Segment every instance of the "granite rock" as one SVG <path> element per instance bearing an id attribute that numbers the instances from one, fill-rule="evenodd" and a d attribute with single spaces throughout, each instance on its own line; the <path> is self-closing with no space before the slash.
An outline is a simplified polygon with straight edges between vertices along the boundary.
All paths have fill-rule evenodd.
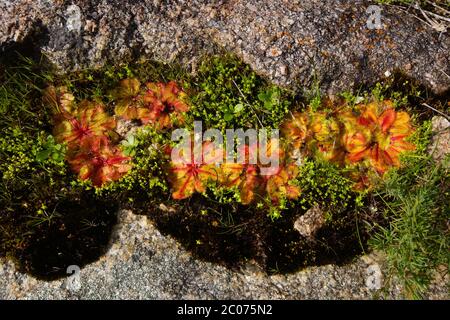
<path id="1" fill-rule="evenodd" d="M 387 298 L 402 298 L 401 288 L 394 282 L 387 292 L 380 292 L 379 287 L 383 280 L 384 267 L 383 256 L 377 252 L 364 256 L 345 266 L 328 265 L 308 268 L 302 271 L 285 275 L 279 274 L 270 276 L 250 266 L 244 270 L 234 271 L 217 264 L 196 260 L 171 237 L 162 235 L 153 225 L 146 216 L 135 215 L 131 211 L 121 210 L 119 214 L 119 222 L 112 236 L 110 247 L 107 253 L 97 261 L 83 268 L 69 278 L 49 282 L 36 279 L 29 275 L 18 272 L 11 261 L 0 261 L 0 299 L 369 299 L 379 296 Z M 444 284 L 448 282 L 448 274 L 437 277 L 426 297 L 432 299 L 448 299 L 448 292 Z"/>
<path id="2" fill-rule="evenodd" d="M 379 6 L 380 19 L 378 24 L 373 24 L 372 2 L 363 0 L 303 0 L 299 1 L 285 0 L 174 0 L 170 1 L 148 0 L 101 1 L 85 0 L 0 0 L 0 19 L 7 27 L 0 29 L 0 50 L 4 51 L 24 41 L 44 53 L 62 72 L 143 58 L 182 63 L 194 71 L 204 54 L 225 50 L 237 54 L 256 71 L 278 84 L 295 88 L 311 86 L 315 81 L 319 82 L 323 91 L 332 94 L 362 84 L 371 84 L 397 71 L 401 72 L 430 88 L 436 93 L 445 93 L 450 87 L 450 38 L 447 32 L 439 32 L 423 24 L 412 15 L 391 6 Z"/>

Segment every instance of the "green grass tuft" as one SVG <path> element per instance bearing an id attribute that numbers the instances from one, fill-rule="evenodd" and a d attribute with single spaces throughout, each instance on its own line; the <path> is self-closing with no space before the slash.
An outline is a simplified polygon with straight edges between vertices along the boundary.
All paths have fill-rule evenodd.
<path id="1" fill-rule="evenodd" d="M 448 223 L 450 209 L 448 200 L 450 180 L 448 169 L 448 159 L 446 164 L 436 164 L 427 153 L 426 149 L 431 135 L 431 124 L 428 120 L 420 126 L 410 140 L 416 142 L 417 150 L 402 157 L 404 165 L 401 169 L 391 170 L 384 181 L 383 187 L 379 189 L 377 196 L 384 210 L 385 223 L 375 224 L 376 233 L 369 242 L 373 249 L 384 251 L 387 257 L 388 279 L 396 277 L 402 282 L 407 298 L 423 298 L 438 266 L 443 265 L 449 268 L 450 258 L 449 251 L 450 249 Z"/>

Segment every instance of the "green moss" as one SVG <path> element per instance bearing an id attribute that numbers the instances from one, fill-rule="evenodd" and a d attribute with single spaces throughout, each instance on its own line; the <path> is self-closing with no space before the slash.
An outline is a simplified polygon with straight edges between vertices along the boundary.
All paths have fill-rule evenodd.
<path id="1" fill-rule="evenodd" d="M 147 201 L 165 198 L 169 197 L 164 166 L 166 165 L 166 157 L 163 153 L 162 145 L 170 143 L 166 135 L 156 132 L 153 128 L 147 126 L 141 129 L 126 141 L 132 140 L 134 144 L 130 152 L 134 153 L 132 160 L 132 168 L 122 179 L 113 182 L 100 188 L 96 188 L 96 193 L 103 197 L 112 197 L 118 199 L 123 199 L 133 203 L 137 198 L 141 199 L 145 197 Z"/>
<path id="2" fill-rule="evenodd" d="M 306 160 L 300 168 L 300 173 L 298 179 L 298 184 L 302 191 L 299 201 L 300 206 L 305 210 L 317 205 L 326 212 L 338 215 L 347 210 L 352 206 L 358 194 L 352 190 L 353 182 L 345 177 L 342 170 L 336 166 L 328 162 L 318 162 L 311 160 Z"/>
<path id="3" fill-rule="evenodd" d="M 266 127 L 277 128 L 289 110 L 289 94 L 277 87 L 270 85 L 247 66 L 232 56 L 226 57 L 214 57 L 202 63 L 199 69 L 196 86 L 191 99 L 191 114 L 196 119 L 201 119 L 207 128 L 217 128 L 223 131 L 228 128 L 257 128 Z"/>
<path id="4" fill-rule="evenodd" d="M 223 204 L 236 204 L 240 202 L 240 197 L 239 190 L 236 186 L 228 188 L 219 187 L 216 182 L 212 182 L 207 184 L 207 193 L 204 195 L 208 198 L 218 203 Z"/>

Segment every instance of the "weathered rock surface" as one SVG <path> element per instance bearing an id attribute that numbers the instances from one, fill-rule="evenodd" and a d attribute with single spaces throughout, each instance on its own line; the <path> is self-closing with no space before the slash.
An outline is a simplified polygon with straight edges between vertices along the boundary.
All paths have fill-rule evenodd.
<path id="1" fill-rule="evenodd" d="M 303 236 L 310 238 L 314 237 L 317 231 L 322 227 L 325 222 L 324 212 L 320 209 L 319 205 L 308 210 L 305 214 L 301 216 L 296 220 L 294 224 L 294 228 Z"/>
<path id="2" fill-rule="evenodd" d="M 382 272 L 383 268 L 382 257 L 375 255 L 365 256 L 346 266 L 337 266 L 331 265 L 310 268 L 293 274 L 268 276 L 249 267 L 243 272 L 237 272 L 215 264 L 195 260 L 170 237 L 162 236 L 149 221 L 147 217 L 135 215 L 128 211 L 120 211 L 119 216 L 119 224 L 113 235 L 109 252 L 98 261 L 82 269 L 79 275 L 69 279 L 45 282 L 17 272 L 11 262 L 0 261 L 0 299 L 251 299 L 368 299 L 381 294 L 379 288 L 383 280 Z M 437 299 L 449 298 L 445 285 L 448 281 L 448 274 L 446 279 L 438 278 L 431 288 L 428 298 Z M 399 286 L 394 285 L 386 294 L 386 298 L 401 298 Z"/>
<path id="3" fill-rule="evenodd" d="M 366 11 L 371 2 L 363 0 L 297 0 L 214 0 L 175 0 L 171 1 L 149 0 L 100 1 L 84 0 L 0 0 L 0 20 L 3 26 L 0 32 L 0 47 L 3 51 L 15 43 L 28 39 L 36 49 L 41 49 L 63 72 L 88 67 L 98 67 L 108 63 L 120 62 L 139 57 L 184 63 L 194 68 L 204 53 L 217 51 L 221 47 L 237 54 L 257 71 L 282 85 L 299 86 L 310 86 L 315 80 L 319 81 L 323 90 L 332 93 L 363 83 L 371 84 L 398 69 L 439 94 L 450 88 L 450 38 L 448 33 L 438 32 L 424 25 L 413 16 L 392 7 L 381 7 L 380 29 L 369 29 L 373 11 Z"/>
<path id="4" fill-rule="evenodd" d="M 435 161 L 442 162 L 450 153 L 450 121 L 445 118 L 441 116 L 436 116 L 432 118 L 432 128 L 433 134 L 431 143 L 429 147 L 429 151 Z M 450 165 L 448 163 L 445 165 Z"/>

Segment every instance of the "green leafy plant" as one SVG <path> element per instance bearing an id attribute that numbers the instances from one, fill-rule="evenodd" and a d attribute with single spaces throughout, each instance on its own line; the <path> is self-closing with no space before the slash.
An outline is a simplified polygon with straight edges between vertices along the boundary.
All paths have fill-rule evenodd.
<path id="1" fill-rule="evenodd" d="M 137 150 L 139 143 L 138 139 L 136 138 L 134 134 L 129 134 L 121 143 L 121 148 L 123 151 L 124 155 L 129 156 L 131 157 L 136 155 Z"/>
<path id="2" fill-rule="evenodd" d="M 272 110 L 280 105 L 281 101 L 281 90 L 277 87 L 273 86 L 268 88 L 264 91 L 262 91 L 258 94 L 258 98 L 263 104 L 264 109 L 268 110 Z"/>
<path id="3" fill-rule="evenodd" d="M 36 160 L 41 163 L 45 162 L 47 159 L 51 159 L 55 161 L 60 162 L 64 161 L 66 152 L 66 146 L 63 144 L 56 143 L 55 139 L 52 135 L 48 135 L 46 140 L 42 147 L 42 149 L 36 153 Z"/>

